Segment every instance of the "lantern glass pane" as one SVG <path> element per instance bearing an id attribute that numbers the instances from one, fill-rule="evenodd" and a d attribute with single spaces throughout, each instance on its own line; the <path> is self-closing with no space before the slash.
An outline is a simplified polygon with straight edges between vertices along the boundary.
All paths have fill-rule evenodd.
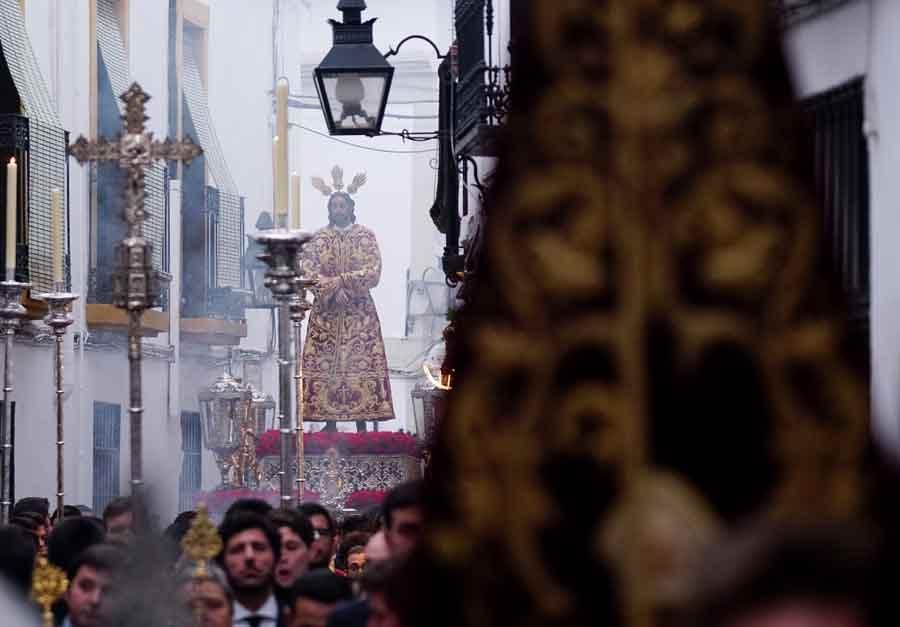
<path id="1" fill-rule="evenodd" d="M 386 85 L 386 75 L 382 73 L 336 73 L 322 72 L 322 81 L 326 94 L 327 105 L 336 130 L 354 130 L 358 131 L 377 130 L 379 125 L 378 119 Z"/>

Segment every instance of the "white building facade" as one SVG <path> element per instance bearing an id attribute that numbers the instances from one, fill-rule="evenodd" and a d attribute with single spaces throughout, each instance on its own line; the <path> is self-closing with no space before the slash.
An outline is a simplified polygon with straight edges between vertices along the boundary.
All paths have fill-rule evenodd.
<path id="1" fill-rule="evenodd" d="M 409 396 L 423 357 L 443 327 L 410 320 L 410 278 L 435 275 L 443 245 L 427 214 L 434 197 L 434 142 L 410 144 L 391 137 L 340 142 L 328 136 L 310 82 L 300 75 L 314 66 L 332 44 L 326 17 L 338 17 L 332 2 L 312 3 L 301 0 L 3 0 L 4 12 L 18 10 L 22 20 L 6 19 L 3 55 L 33 59 L 59 121 L 71 139 L 96 136 L 104 123 L 103 79 L 137 81 L 154 98 L 148 103 L 149 127 L 158 139 L 190 131 L 184 126 L 208 124 L 216 146 L 204 146 L 207 160 L 196 180 L 186 170 L 161 171 L 155 233 L 160 269 L 171 275 L 165 306 L 145 316 L 144 362 L 144 474 L 153 491 L 161 524 L 191 505 L 195 492 L 215 487 L 220 480 L 212 455 L 199 444 L 198 393 L 222 371 L 228 346 L 261 372 L 256 379 L 264 392 L 277 397 L 274 349 L 269 311 L 248 309 L 245 316 L 231 316 L 213 308 L 187 311 L 196 289 L 189 282 L 197 221 L 207 215 L 187 189 L 194 184 L 242 198 L 243 231 L 217 223 L 212 288 L 229 287 L 223 268 L 244 253 L 232 244 L 252 232 L 260 211 L 272 211 L 272 86 L 277 75 L 287 75 L 292 86 L 290 169 L 302 175 L 302 227 L 309 231 L 328 223 L 325 199 L 308 184 L 311 176 L 327 177 L 333 165 L 340 164 L 348 175 L 366 171 L 368 182 L 357 195 L 358 220 L 376 231 L 383 258 L 382 281 L 373 292 L 387 346 L 397 420 L 380 429 L 418 431 Z M 67 195 L 69 264 L 72 290 L 80 294 L 65 345 L 66 503 L 102 507 L 112 496 L 129 494 L 128 376 L 123 318 L 97 294 L 104 270 L 101 251 L 110 216 L 104 213 L 102 176 L 70 159 Z M 52 354 L 37 304 L 28 310 L 34 319 L 15 344 L 15 496 L 55 496 L 55 432 Z M 385 126 L 433 131 L 437 124 L 436 61 L 428 50 L 406 49 L 395 59 L 398 71 Z M 452 7 L 446 2 L 403 1 L 377 5 L 376 44 L 383 51 L 409 33 L 426 34 L 444 50 L 450 46 Z M 185 74 L 196 71 L 200 93 Z"/>

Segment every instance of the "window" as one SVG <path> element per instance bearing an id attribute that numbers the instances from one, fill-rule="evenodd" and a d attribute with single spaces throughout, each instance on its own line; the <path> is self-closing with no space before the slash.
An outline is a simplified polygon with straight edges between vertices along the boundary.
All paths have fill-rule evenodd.
<path id="1" fill-rule="evenodd" d="M 98 135 L 111 139 L 122 133 L 121 113 L 123 105 L 119 97 L 131 84 L 128 59 L 127 38 L 128 4 L 122 0 L 96 0 L 97 65 L 96 70 L 96 126 Z M 92 247 L 91 254 L 91 279 L 89 303 L 111 303 L 111 270 L 115 267 L 114 245 L 126 235 L 126 225 L 122 219 L 124 175 L 116 163 L 104 162 L 94 166 L 92 172 L 94 185 L 91 218 Z M 157 270 L 168 271 L 167 204 L 167 168 L 156 160 L 146 171 L 146 218 L 143 232 L 153 246 L 153 267 Z"/>
<path id="2" fill-rule="evenodd" d="M 169 47 L 170 126 L 175 134 L 179 129 L 203 148 L 204 153 L 182 169 L 182 313 L 185 318 L 216 317 L 243 318 L 243 310 L 232 296 L 232 291 L 243 288 L 242 252 L 244 245 L 244 199 L 240 196 L 226 160 L 209 113 L 206 81 L 208 62 L 208 37 L 209 7 L 191 0 L 181 3 L 181 15 L 175 0 L 170 0 L 170 24 L 172 31 Z"/>
<path id="3" fill-rule="evenodd" d="M 34 55 L 19 2 L 15 0 L 0 0 L 0 127 L 0 159 L 5 164 L 13 156 L 19 165 L 18 171 L 17 272 L 18 278 L 30 280 L 35 292 L 52 290 L 52 244 L 50 207 L 51 189 L 55 187 L 63 191 L 64 211 L 68 206 L 67 192 L 68 162 L 66 157 L 67 133 L 62 127 L 48 89 Z M 5 188 L 5 166 L 0 181 Z M 0 227 L 5 240 L 5 225 Z"/>
<path id="4" fill-rule="evenodd" d="M 194 509 L 196 496 L 200 493 L 202 479 L 201 416 L 196 412 L 183 412 L 181 418 L 182 440 L 183 461 L 179 485 L 179 511 L 184 511 Z"/>
<path id="5" fill-rule="evenodd" d="M 813 134 L 815 185 L 818 199 L 823 212 L 823 232 L 834 268 L 841 281 L 849 303 L 854 330 L 868 347 L 869 293 L 869 172 L 866 140 L 862 130 L 864 118 L 863 79 L 857 79 L 811 98 L 802 103 Z"/>
<path id="6" fill-rule="evenodd" d="M 119 496 L 120 492 L 119 472 L 120 468 L 121 405 L 94 401 L 93 448 L 93 509 L 99 515 L 110 501 Z"/>

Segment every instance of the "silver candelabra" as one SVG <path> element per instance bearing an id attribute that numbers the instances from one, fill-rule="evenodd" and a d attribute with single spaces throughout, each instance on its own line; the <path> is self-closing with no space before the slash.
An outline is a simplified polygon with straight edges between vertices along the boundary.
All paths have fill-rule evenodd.
<path id="1" fill-rule="evenodd" d="M 0 329 L 2 329 L 4 340 L 4 371 L 2 424 L 0 424 L 0 518 L 3 524 L 7 523 L 10 515 L 12 490 L 10 465 L 13 451 L 12 430 L 11 395 L 13 391 L 13 371 L 14 365 L 12 356 L 14 335 L 27 311 L 21 303 L 22 294 L 32 286 L 28 283 L 15 281 L 13 276 L 8 271 L 6 279 L 0 283 Z"/>
<path id="2" fill-rule="evenodd" d="M 305 464 L 304 437 L 304 414 L 303 403 L 304 397 L 303 382 L 303 347 L 302 324 L 311 306 L 307 299 L 307 291 L 316 285 L 317 281 L 310 279 L 305 279 L 301 276 L 295 276 L 294 281 L 294 293 L 290 301 L 290 311 L 294 334 L 295 368 L 295 391 L 297 420 L 295 429 L 297 452 L 297 476 L 296 481 L 298 493 L 298 499 L 302 501 L 305 493 Z"/>
<path id="3" fill-rule="evenodd" d="M 265 277 L 265 283 L 272 293 L 278 309 L 278 356 L 279 390 L 278 415 L 280 436 L 280 498 L 282 508 L 288 508 L 292 505 L 290 454 L 292 429 L 290 410 L 292 402 L 291 393 L 291 300 L 295 292 L 295 279 L 297 275 L 295 263 L 303 247 L 311 238 L 311 234 L 280 228 L 260 232 L 250 236 L 265 248 L 265 252 L 257 257 L 268 265 Z"/>
<path id="4" fill-rule="evenodd" d="M 47 303 L 48 312 L 43 321 L 52 329 L 55 340 L 55 362 L 54 377 L 56 401 L 57 459 L 57 511 L 60 521 L 64 518 L 64 436 L 63 341 L 68 328 L 73 322 L 70 312 L 71 304 L 80 297 L 76 294 L 65 291 L 65 285 L 56 281 L 53 292 L 37 295 L 36 298 Z"/>

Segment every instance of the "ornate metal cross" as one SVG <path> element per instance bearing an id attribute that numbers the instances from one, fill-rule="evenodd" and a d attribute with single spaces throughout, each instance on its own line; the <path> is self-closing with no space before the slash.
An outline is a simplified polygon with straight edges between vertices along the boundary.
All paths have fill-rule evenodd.
<path id="1" fill-rule="evenodd" d="M 145 106 L 150 97 L 136 82 L 119 98 L 125 103 L 124 123 L 125 133 L 112 141 L 102 138 L 90 142 L 81 135 L 67 150 L 79 163 L 92 162 L 115 161 L 127 175 L 124 197 L 125 201 L 124 217 L 128 227 L 128 234 L 116 247 L 117 267 L 112 276 L 113 304 L 129 313 L 130 419 L 131 480 L 132 493 L 139 491 L 143 483 L 142 466 L 142 420 L 143 414 L 141 384 L 141 344 L 140 327 L 143 311 L 155 305 L 159 294 L 159 275 L 152 267 L 152 244 L 144 238 L 143 227 L 145 216 L 145 170 L 155 160 L 182 161 L 186 164 L 202 153 L 202 149 L 188 138 L 179 142 L 153 140 L 153 133 L 145 130 Z"/>

